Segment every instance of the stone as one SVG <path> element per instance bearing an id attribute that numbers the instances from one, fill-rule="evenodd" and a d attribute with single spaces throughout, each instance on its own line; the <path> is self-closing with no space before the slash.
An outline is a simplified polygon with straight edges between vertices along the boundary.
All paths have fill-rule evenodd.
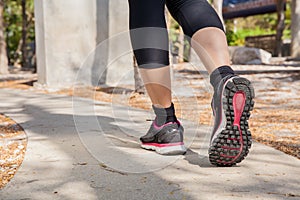
<path id="1" fill-rule="evenodd" d="M 255 64 L 269 64 L 272 56 L 271 53 L 268 52 L 262 49 L 245 47 L 230 47 L 229 53 L 230 51 L 231 59 L 233 64 L 250 64 L 248 65 Z"/>

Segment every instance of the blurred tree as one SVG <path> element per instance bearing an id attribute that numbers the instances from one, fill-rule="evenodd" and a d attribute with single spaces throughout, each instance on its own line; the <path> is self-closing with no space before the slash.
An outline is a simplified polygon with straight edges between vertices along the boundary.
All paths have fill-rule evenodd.
<path id="1" fill-rule="evenodd" d="M 292 21 L 291 30 L 292 34 L 291 48 L 292 57 L 295 58 L 300 58 L 300 1 L 298 0 L 293 0 L 292 3 Z"/>
<path id="2" fill-rule="evenodd" d="M 282 53 L 282 39 L 283 33 L 285 26 L 285 0 L 277 0 L 277 19 L 276 36 L 276 46 L 274 54 L 276 56 L 282 56 L 281 51 Z"/>
<path id="3" fill-rule="evenodd" d="M 5 32 L 7 47 L 9 63 L 11 65 L 18 66 L 22 65 L 27 68 L 28 66 L 32 67 L 32 60 L 34 49 L 35 34 L 34 27 L 34 0 L 2 0 L 5 2 L 4 7 L 4 14 Z"/>
<path id="4" fill-rule="evenodd" d="M 27 43 L 27 21 L 26 4 L 26 0 L 21 0 L 22 14 L 22 45 L 21 49 L 22 55 L 22 60 L 21 64 L 23 68 L 29 68 L 28 56 Z"/>
<path id="5" fill-rule="evenodd" d="M 0 74 L 4 74 L 8 73 L 8 61 L 7 57 L 6 44 L 4 36 L 4 28 L 3 19 L 4 1 L 2 0 L 0 0 Z"/>

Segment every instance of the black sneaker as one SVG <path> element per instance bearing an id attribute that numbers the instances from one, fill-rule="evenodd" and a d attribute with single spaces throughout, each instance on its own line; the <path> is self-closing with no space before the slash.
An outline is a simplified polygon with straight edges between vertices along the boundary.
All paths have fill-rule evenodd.
<path id="1" fill-rule="evenodd" d="M 141 147 L 148 150 L 153 150 L 157 152 L 158 154 L 167 155 L 181 155 L 185 153 L 186 149 L 183 142 L 183 134 L 184 130 L 180 122 L 170 122 L 165 124 L 159 127 L 156 124 L 154 120 L 150 128 L 147 133 L 147 134 L 143 136 L 140 138 L 141 142 L 142 142 Z"/>
<path id="2" fill-rule="evenodd" d="M 254 102 L 253 100 L 254 96 L 254 90 L 249 80 L 236 76 L 228 76 L 222 80 L 214 94 L 212 102 L 212 107 L 215 119 L 214 124 L 213 133 L 211 137 L 209 152 L 209 160 L 213 165 L 222 166 L 231 166 L 242 161 L 247 155 L 252 143 L 251 134 L 249 130 L 248 121 L 250 115 L 250 111 L 253 110 Z"/>

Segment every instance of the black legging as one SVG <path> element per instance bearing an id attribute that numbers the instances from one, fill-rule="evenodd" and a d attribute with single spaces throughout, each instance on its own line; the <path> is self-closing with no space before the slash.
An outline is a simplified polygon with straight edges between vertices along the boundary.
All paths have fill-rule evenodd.
<path id="1" fill-rule="evenodd" d="M 200 29 L 208 27 L 216 27 L 224 31 L 223 26 L 216 12 L 206 0 L 129 0 L 130 16 L 130 33 L 132 45 L 139 67 L 144 68 L 157 68 L 169 65 L 169 42 L 165 19 L 165 3 L 169 11 L 173 17 L 181 26 L 185 34 L 191 38 L 195 32 L 196 32 Z"/>

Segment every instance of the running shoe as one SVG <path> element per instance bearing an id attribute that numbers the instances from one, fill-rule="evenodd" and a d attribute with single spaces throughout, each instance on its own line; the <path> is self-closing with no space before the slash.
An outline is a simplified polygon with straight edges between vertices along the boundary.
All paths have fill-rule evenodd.
<path id="1" fill-rule="evenodd" d="M 183 142 L 183 134 L 184 130 L 182 126 L 179 121 L 175 122 L 170 122 L 165 124 L 161 126 L 156 126 L 155 119 L 151 125 L 151 126 L 146 135 L 142 136 L 140 139 L 142 143 L 141 142 L 141 147 L 148 150 L 153 150 L 157 152 L 158 154 L 167 155 L 181 155 L 185 153 L 186 149 Z"/>
<path id="2" fill-rule="evenodd" d="M 224 78 L 220 83 L 214 94 L 212 102 L 212 107 L 215 119 L 214 124 L 213 133 L 211 137 L 209 152 L 209 160 L 213 165 L 222 166 L 231 166 L 242 161 L 247 155 L 252 144 L 251 133 L 249 130 L 248 121 L 250 113 L 253 109 L 254 103 L 253 99 L 255 95 L 254 90 L 249 80 L 236 76 L 231 75 Z"/>

